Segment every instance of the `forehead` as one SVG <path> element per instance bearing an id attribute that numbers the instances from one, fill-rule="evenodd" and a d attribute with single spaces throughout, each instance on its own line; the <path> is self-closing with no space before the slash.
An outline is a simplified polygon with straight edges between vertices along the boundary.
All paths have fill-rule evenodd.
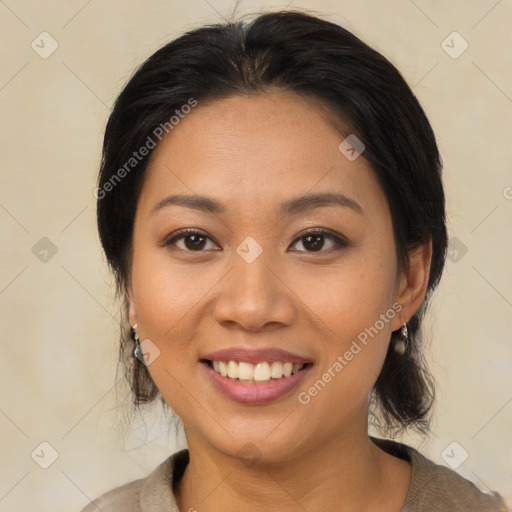
<path id="1" fill-rule="evenodd" d="M 289 198 L 308 193 L 327 192 L 340 192 L 365 205 L 383 206 L 383 194 L 367 161 L 362 156 L 350 161 L 338 147 L 350 132 L 343 133 L 337 128 L 328 108 L 316 99 L 282 91 L 268 93 L 255 95 L 239 95 L 198 104 L 193 110 L 179 121 L 153 152 L 146 174 L 141 201 L 157 203 L 167 193 L 186 193 L 207 194 L 237 206 L 244 206 L 248 209 L 285 202 Z"/>

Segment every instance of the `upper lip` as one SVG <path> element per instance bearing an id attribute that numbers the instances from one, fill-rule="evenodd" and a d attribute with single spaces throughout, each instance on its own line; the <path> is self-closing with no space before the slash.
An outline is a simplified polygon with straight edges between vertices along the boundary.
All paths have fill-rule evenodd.
<path id="1" fill-rule="evenodd" d="M 216 351 L 205 355 L 200 359 L 207 359 L 213 361 L 227 361 L 246 362 L 254 364 L 262 362 L 290 362 L 296 364 L 304 364 L 312 362 L 311 359 L 306 358 L 299 355 L 280 349 L 274 348 L 249 349 L 241 347 L 234 347 Z"/>

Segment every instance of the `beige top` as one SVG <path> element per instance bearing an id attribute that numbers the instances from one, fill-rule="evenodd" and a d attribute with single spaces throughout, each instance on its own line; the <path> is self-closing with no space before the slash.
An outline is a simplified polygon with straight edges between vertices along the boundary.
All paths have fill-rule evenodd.
<path id="1" fill-rule="evenodd" d="M 387 452 L 410 462 L 412 469 L 411 481 L 405 504 L 401 512 L 512 512 L 498 493 L 488 494 L 482 492 L 472 483 L 446 467 L 438 465 L 423 456 L 416 450 L 406 445 L 389 440 L 378 439 L 371 437 L 372 441 Z M 81 512 L 180 512 L 174 499 L 173 486 L 180 480 L 189 461 L 188 449 L 183 449 L 168 458 L 146 477 L 128 483 L 107 492 L 84 508 Z"/>

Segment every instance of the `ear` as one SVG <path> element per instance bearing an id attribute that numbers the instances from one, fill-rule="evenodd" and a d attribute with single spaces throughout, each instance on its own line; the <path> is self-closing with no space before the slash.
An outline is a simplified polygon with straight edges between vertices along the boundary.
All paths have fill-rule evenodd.
<path id="1" fill-rule="evenodd" d="M 409 272 L 401 275 L 398 290 L 398 295 L 396 301 L 402 305 L 402 309 L 392 322 L 392 330 L 397 330 L 415 314 L 423 302 L 426 294 L 429 279 L 432 253 L 432 241 L 431 238 L 426 242 L 413 251 L 409 253 Z"/>
<path id="2" fill-rule="evenodd" d="M 128 320 L 131 326 L 134 326 L 138 324 L 137 316 L 136 311 L 135 304 L 133 296 L 133 291 L 131 287 L 132 286 L 128 286 L 125 291 L 125 305 L 128 317 Z"/>

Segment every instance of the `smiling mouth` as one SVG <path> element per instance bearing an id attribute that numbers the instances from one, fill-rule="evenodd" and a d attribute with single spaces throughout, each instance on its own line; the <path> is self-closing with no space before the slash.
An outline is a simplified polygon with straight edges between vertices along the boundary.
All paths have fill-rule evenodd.
<path id="1" fill-rule="evenodd" d="M 200 361 L 207 365 L 218 374 L 229 379 L 237 382 L 257 384 L 264 384 L 269 382 L 287 378 L 302 371 L 307 367 L 312 365 L 312 363 L 306 363 L 304 364 L 278 361 L 270 362 L 263 361 L 256 364 L 242 361 L 215 361 L 204 359 Z"/>

